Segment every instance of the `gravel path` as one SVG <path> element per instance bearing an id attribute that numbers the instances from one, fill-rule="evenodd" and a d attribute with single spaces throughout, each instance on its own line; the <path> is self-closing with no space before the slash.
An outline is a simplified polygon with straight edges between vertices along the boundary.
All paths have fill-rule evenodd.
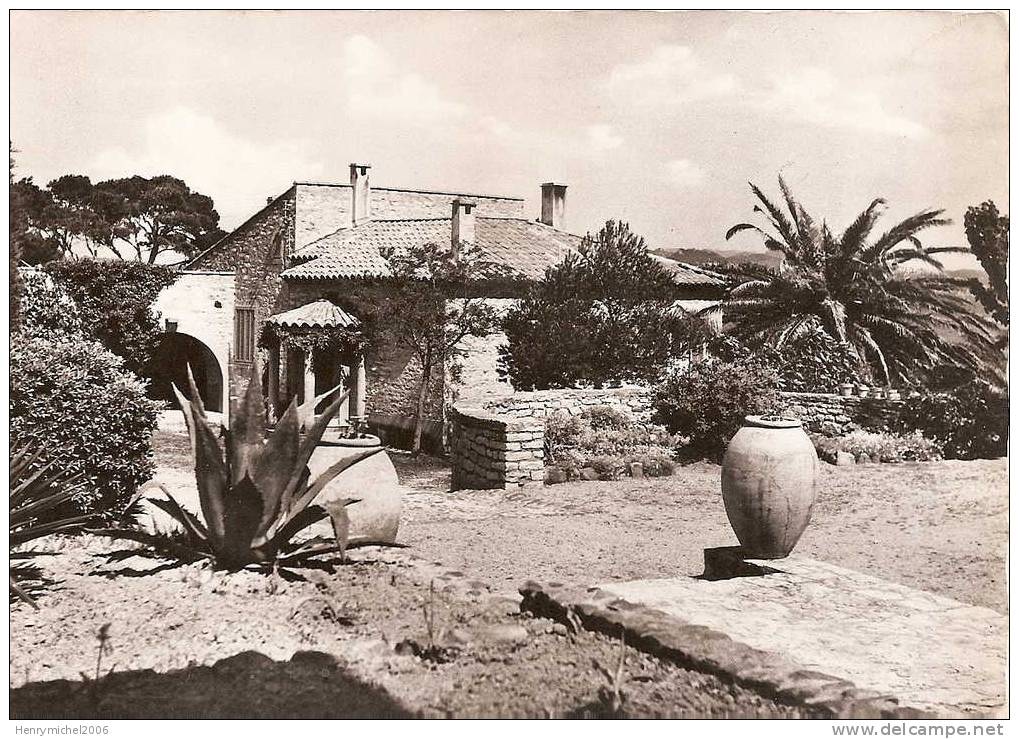
<path id="1" fill-rule="evenodd" d="M 722 507 L 718 466 L 704 463 L 679 468 L 674 477 L 610 482 L 580 482 L 510 491 L 448 491 L 448 471 L 438 460 L 414 460 L 396 453 L 394 459 L 409 494 L 400 538 L 422 556 L 437 559 L 467 572 L 481 573 L 510 590 L 527 578 L 580 584 L 701 573 L 703 548 L 736 544 Z M 823 465 L 819 499 L 812 520 L 796 552 L 965 602 L 1007 612 L 1005 569 L 1008 528 L 1008 489 L 1007 460 L 842 466 Z"/>

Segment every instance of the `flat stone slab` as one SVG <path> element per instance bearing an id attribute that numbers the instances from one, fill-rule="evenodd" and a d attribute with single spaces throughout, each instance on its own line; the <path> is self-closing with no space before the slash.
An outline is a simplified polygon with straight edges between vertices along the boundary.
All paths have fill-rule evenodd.
<path id="1" fill-rule="evenodd" d="M 746 560 L 768 574 L 712 580 L 690 577 L 608 583 L 598 586 L 602 591 L 623 600 L 663 612 L 683 622 L 707 627 L 757 650 L 782 654 L 807 670 L 838 677 L 867 690 L 894 697 L 900 704 L 947 716 L 1006 715 L 1007 617 L 989 609 L 970 605 L 823 562 L 794 555 L 781 560 Z"/>

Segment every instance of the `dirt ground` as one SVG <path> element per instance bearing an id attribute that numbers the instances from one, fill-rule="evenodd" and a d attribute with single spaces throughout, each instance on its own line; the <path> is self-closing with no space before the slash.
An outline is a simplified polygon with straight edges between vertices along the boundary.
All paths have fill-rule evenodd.
<path id="1" fill-rule="evenodd" d="M 134 556 L 110 561 L 109 555 L 122 547 L 107 539 L 83 536 L 46 539 L 37 561 L 51 581 L 39 595 L 40 612 L 18 602 L 11 609 L 11 718 L 244 718 L 463 717 L 599 717 L 613 714 L 611 683 L 622 647 L 619 641 L 586 631 L 573 635 L 561 624 L 519 613 L 517 603 L 491 594 L 483 583 L 436 569 L 392 551 L 362 550 L 351 564 L 336 564 L 334 572 L 304 571 L 307 581 L 294 582 L 250 572 L 226 574 Z M 628 649 L 619 688 L 625 715 L 644 717 L 801 717 L 811 713 L 776 704 L 750 691 Z M 432 644 L 444 645 L 439 662 L 419 653 Z M 97 636 L 108 623 L 106 642 Z"/>
<path id="2" fill-rule="evenodd" d="M 526 579 L 582 584 L 702 573 L 704 548 L 737 544 L 721 503 L 719 466 L 705 462 L 680 467 L 672 477 L 608 482 L 577 482 L 507 491 L 449 491 L 449 468 L 443 460 L 393 451 L 391 455 L 407 492 L 399 539 L 420 556 L 483 578 L 510 594 Z M 1008 461 L 992 460 L 836 466 L 822 464 L 818 503 L 796 552 L 965 602 L 1007 612 L 1006 551 L 1008 536 Z M 154 439 L 157 461 L 171 480 L 187 482 L 191 477 L 189 451 L 184 433 L 160 431 Z"/>
<path id="3" fill-rule="evenodd" d="M 680 467 L 672 477 L 608 482 L 578 482 L 509 491 L 448 491 L 448 470 L 440 460 L 416 459 L 397 453 L 393 457 L 408 493 L 400 538 L 422 556 L 437 559 L 466 572 L 481 572 L 510 591 L 525 578 L 583 585 L 703 572 L 703 548 L 737 544 L 722 507 L 718 465 L 702 463 Z M 840 467 L 822 464 L 819 500 L 796 552 L 958 600 L 1007 612 L 1005 572 L 1008 531 L 1008 460 L 993 460 L 863 465 Z"/>

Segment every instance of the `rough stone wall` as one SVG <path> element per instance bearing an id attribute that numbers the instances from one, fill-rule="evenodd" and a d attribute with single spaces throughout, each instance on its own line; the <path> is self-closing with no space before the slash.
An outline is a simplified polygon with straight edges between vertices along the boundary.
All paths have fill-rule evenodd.
<path id="1" fill-rule="evenodd" d="M 449 218 L 451 214 L 451 204 L 454 199 L 466 196 L 449 193 L 416 192 L 373 186 L 370 197 L 372 218 L 384 219 L 403 218 Z M 478 205 L 477 215 L 488 217 L 524 217 L 524 203 L 521 199 L 489 196 L 466 195 Z"/>
<path id="2" fill-rule="evenodd" d="M 483 406 L 485 410 L 518 419 L 535 418 L 542 420 L 553 412 L 561 409 L 575 415 L 592 406 L 608 405 L 627 412 L 637 419 L 643 421 L 649 420 L 653 412 L 651 405 L 651 391 L 643 388 L 610 388 L 606 389 L 561 389 L 527 392 L 519 392 L 500 398 L 484 401 Z"/>
<path id="3" fill-rule="evenodd" d="M 904 402 L 877 398 L 843 397 L 837 394 L 784 392 L 780 394 L 783 401 L 783 412 L 801 419 L 808 431 L 829 436 L 841 436 L 859 429 L 871 429 L 878 430 L 889 425 L 904 408 Z"/>
<path id="4" fill-rule="evenodd" d="M 319 238 L 351 225 L 352 190 L 351 185 L 300 183 L 295 185 L 297 218 L 296 243 L 298 249 Z M 373 186 L 370 193 L 371 218 L 380 219 L 411 218 L 450 218 L 452 200 L 461 196 L 454 194 L 407 191 Z M 478 215 L 492 217 L 524 217 L 524 201 L 512 198 L 470 196 L 478 205 Z"/>
<path id="5" fill-rule="evenodd" d="M 154 302 L 153 308 L 159 315 L 162 326 L 167 321 L 175 322 L 177 333 L 190 335 L 205 344 L 213 353 L 220 366 L 224 381 L 223 410 L 227 414 L 229 406 L 228 402 L 227 371 L 233 338 L 234 276 L 233 272 L 189 271 L 182 274 L 174 283 L 163 290 Z"/>
<path id="6" fill-rule="evenodd" d="M 282 253 L 285 248 L 287 233 L 293 231 L 294 203 L 295 192 L 293 188 L 263 209 L 228 236 L 212 251 L 198 259 L 191 265 L 192 269 L 233 271 L 234 275 L 234 308 L 254 308 L 256 333 L 267 318 L 281 309 L 282 281 L 280 277 L 283 268 Z M 238 361 L 233 355 L 231 339 L 231 356 L 228 370 L 230 399 L 239 399 L 243 394 L 252 370 L 252 362 Z M 234 317 L 231 309 L 230 320 L 232 326 Z"/>
<path id="7" fill-rule="evenodd" d="M 498 415 L 466 404 L 456 404 L 449 411 L 450 441 L 450 458 L 452 470 L 452 489 L 509 489 L 524 485 L 541 484 L 544 476 L 544 419 L 534 418 L 520 420 Z"/>
<path id="8" fill-rule="evenodd" d="M 487 401 L 507 396 L 513 392 L 511 382 L 500 378 L 497 370 L 500 346 L 507 344 L 507 337 L 501 330 L 484 337 L 467 337 L 459 346 L 462 355 L 453 357 L 447 362 L 446 373 L 445 401 L 447 405 L 463 401 L 470 401 L 475 405 L 482 405 Z M 504 315 L 518 300 L 510 298 L 489 298 L 484 301 L 500 314 Z"/>

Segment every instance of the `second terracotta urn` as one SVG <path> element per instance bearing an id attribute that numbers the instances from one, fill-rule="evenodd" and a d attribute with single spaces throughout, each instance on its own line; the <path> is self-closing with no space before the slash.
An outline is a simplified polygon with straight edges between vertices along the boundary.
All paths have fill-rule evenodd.
<path id="1" fill-rule="evenodd" d="M 743 550 L 743 557 L 753 559 L 777 559 L 785 557 L 792 551 L 809 522 L 816 495 L 818 460 L 814 446 L 804 431 L 799 420 L 764 416 L 747 416 L 744 424 L 728 445 L 722 464 L 722 493 L 726 514 Z"/>

